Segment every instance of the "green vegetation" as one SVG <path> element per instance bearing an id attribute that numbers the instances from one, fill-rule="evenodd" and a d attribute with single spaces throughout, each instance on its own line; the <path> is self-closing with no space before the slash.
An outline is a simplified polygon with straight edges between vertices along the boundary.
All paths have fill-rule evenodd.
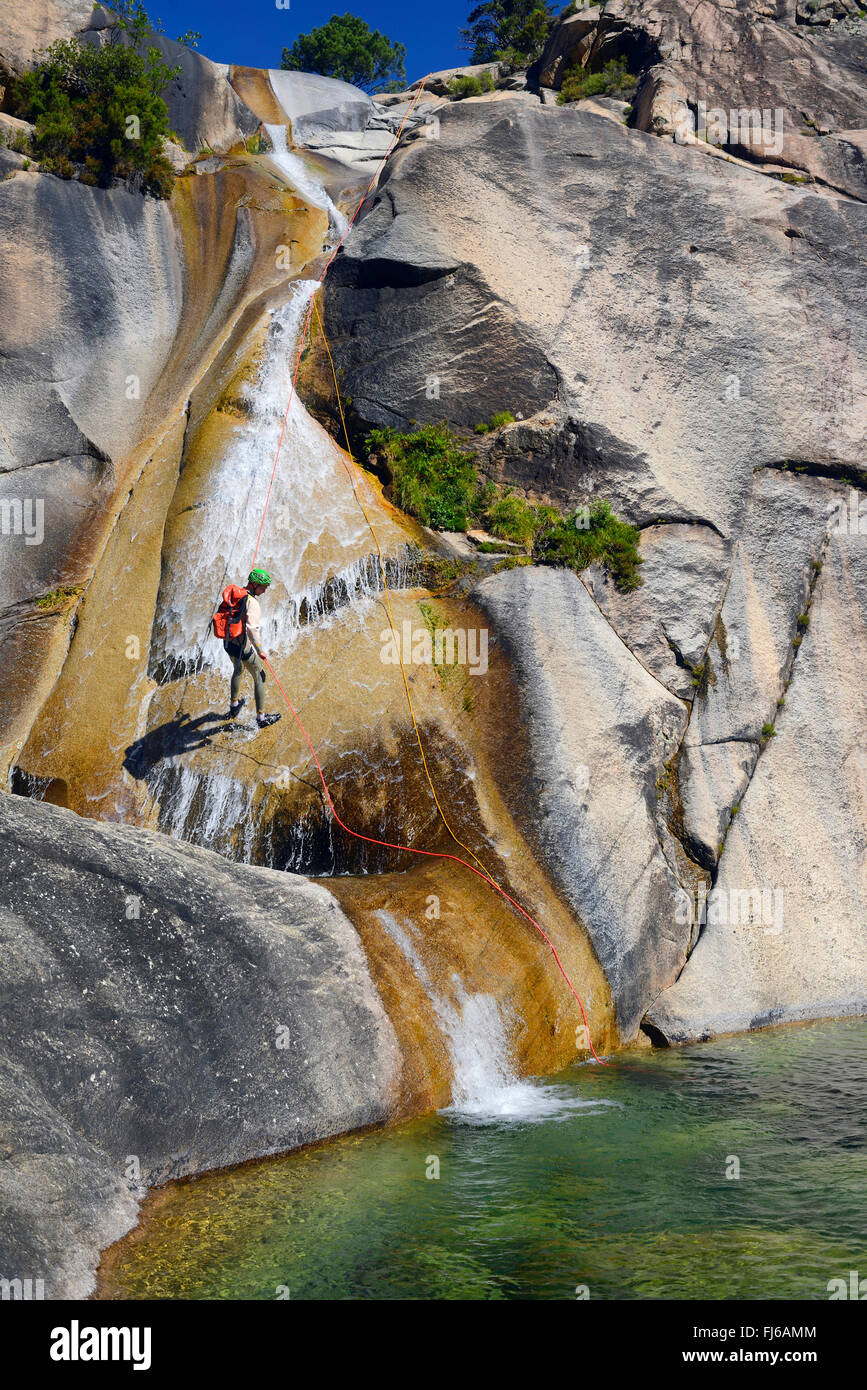
<path id="1" fill-rule="evenodd" d="M 502 411 L 494 414 L 488 421 L 479 422 L 474 428 L 477 434 L 485 434 L 496 430 L 508 424 L 515 422 L 515 417 L 510 411 Z"/>
<path id="2" fill-rule="evenodd" d="M 311 72 L 345 81 L 370 92 L 378 90 L 402 90 L 406 83 L 405 64 L 406 46 L 391 41 L 378 30 L 372 32 L 365 20 L 347 13 L 342 16 L 335 15 L 324 25 L 298 37 L 292 47 L 283 49 L 281 68 L 285 70 Z"/>
<path id="3" fill-rule="evenodd" d="M 442 530 L 466 531 L 471 517 L 478 514 L 480 487 L 475 465 L 475 455 L 462 449 L 445 424 L 431 424 L 411 433 L 402 434 L 390 429 L 372 430 L 366 441 L 368 449 L 386 462 L 392 474 L 394 495 L 397 505 L 426 525 Z"/>
<path id="4" fill-rule="evenodd" d="M 508 491 L 488 506 L 485 515 L 486 528 L 496 537 L 530 548 L 543 524 L 550 524 L 560 520 L 560 515 L 555 508 L 544 506 L 535 506 L 518 496 Z"/>
<path id="5" fill-rule="evenodd" d="M 42 171 L 107 188 L 116 179 L 127 179 L 147 193 L 164 198 L 170 197 L 174 181 L 173 170 L 163 151 L 163 140 L 170 135 L 167 107 L 161 94 L 181 70 L 165 65 L 157 48 L 148 48 L 144 56 L 138 51 L 150 26 L 144 8 L 138 3 L 125 5 L 106 45 L 93 47 L 74 38 L 52 43 L 41 62 L 15 82 L 11 96 L 16 114 L 35 123 L 32 153 L 39 159 Z"/>
<path id="6" fill-rule="evenodd" d="M 473 520 L 487 527 L 496 538 L 523 546 L 529 554 L 509 557 L 498 569 L 528 563 L 569 567 L 578 572 L 596 561 L 609 573 L 619 589 L 627 592 L 640 586 L 639 529 L 617 518 L 608 502 L 601 499 L 569 516 L 563 516 L 554 506 L 535 505 L 509 491 L 501 492 L 491 483 L 482 484 L 475 467 L 475 458 L 442 422 L 402 434 L 390 429 L 376 429 L 367 436 L 367 448 L 373 459 L 385 463 L 391 473 L 394 498 L 398 506 L 434 529 L 466 531 Z"/>
<path id="7" fill-rule="evenodd" d="M 776 729 L 772 723 L 766 723 L 762 725 L 761 734 L 761 738 L 764 743 L 771 738 L 776 736 Z"/>
<path id="8" fill-rule="evenodd" d="M 557 101 L 562 104 L 597 95 L 626 97 L 633 92 L 638 78 L 629 72 L 623 59 L 610 59 L 599 72 L 589 72 L 576 64 L 567 69 Z"/>
<path id="9" fill-rule="evenodd" d="M 610 575 L 619 589 L 627 593 L 643 584 L 638 570 L 642 562 L 638 547 L 640 536 L 638 528 L 617 518 L 608 502 L 600 499 L 590 506 L 586 526 L 577 517 L 561 518 L 555 523 L 543 523 L 534 540 L 533 558 L 536 563 L 565 566 L 579 572 L 594 562 L 599 563 Z"/>
<path id="10" fill-rule="evenodd" d="M 37 607 L 44 610 L 54 608 L 63 602 L 78 596 L 82 591 L 82 585 L 57 589 L 49 592 L 36 600 Z"/>
<path id="11" fill-rule="evenodd" d="M 499 60 L 508 62 L 516 67 L 526 67 L 541 55 L 556 19 L 556 14 L 547 0 L 487 0 L 475 6 L 468 16 L 467 27 L 461 29 L 461 46 L 471 52 L 471 63 L 476 64 Z"/>
<path id="12" fill-rule="evenodd" d="M 492 74 L 486 72 L 477 77 L 473 75 L 460 75 L 450 82 L 448 88 L 450 94 L 458 99 L 480 95 L 494 90 L 494 82 Z"/>
<path id="13" fill-rule="evenodd" d="M 810 622 L 809 614 L 806 611 L 798 615 L 797 622 L 797 628 L 800 633 L 804 633 L 809 626 Z"/>

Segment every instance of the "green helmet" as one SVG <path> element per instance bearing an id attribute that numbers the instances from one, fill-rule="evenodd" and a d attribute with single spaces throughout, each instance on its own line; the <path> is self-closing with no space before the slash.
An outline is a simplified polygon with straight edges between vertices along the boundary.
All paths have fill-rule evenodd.
<path id="1" fill-rule="evenodd" d="M 254 568 L 250 573 L 248 579 L 248 584 L 253 584 L 262 585 L 266 587 L 271 585 L 272 581 L 270 574 L 264 569 L 260 568 Z"/>

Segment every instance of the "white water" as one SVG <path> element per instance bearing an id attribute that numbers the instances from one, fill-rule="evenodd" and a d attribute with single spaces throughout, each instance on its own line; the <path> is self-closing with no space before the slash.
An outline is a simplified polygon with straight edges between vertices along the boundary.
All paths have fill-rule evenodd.
<path id="1" fill-rule="evenodd" d="M 338 239 L 347 231 L 348 221 L 335 205 L 321 184 L 310 171 L 302 156 L 288 149 L 285 125 L 264 124 L 273 146 L 272 159 L 286 176 L 293 188 L 311 205 L 328 211 L 333 235 Z"/>
<path id="2" fill-rule="evenodd" d="M 273 314 L 258 379 L 246 389 L 249 419 L 236 430 L 222 458 L 208 471 L 206 488 L 193 504 L 194 517 L 164 551 L 164 571 L 154 637 L 155 658 L 183 663 L 191 661 L 203 639 L 211 613 L 225 584 L 243 582 L 254 552 L 290 392 L 299 336 L 316 280 L 297 281 L 288 302 Z M 272 573 L 275 582 L 263 607 L 263 640 L 269 651 L 289 652 L 307 622 L 326 619 L 331 597 L 357 601 L 371 598 L 379 590 L 379 568 L 369 562 L 373 541 L 342 456 L 327 432 L 309 415 L 299 398 L 293 393 L 257 559 Z M 204 640 L 203 663 L 229 674 L 229 663 L 219 642 Z"/>
<path id="3" fill-rule="evenodd" d="M 405 921 L 402 926 L 391 913 L 381 908 L 376 914 L 387 932 L 405 956 L 430 999 L 439 1020 L 448 1047 L 453 1071 L 452 1104 L 442 1113 L 471 1124 L 528 1123 L 565 1119 L 577 1110 L 594 1111 L 610 1102 L 583 1100 L 570 1088 L 539 1081 L 521 1080 L 515 1071 L 506 1022 L 495 998 L 486 994 L 470 994 L 456 974 L 452 979 L 455 1003 L 435 989 L 419 950 L 410 933 L 420 934 L 418 929 Z"/>

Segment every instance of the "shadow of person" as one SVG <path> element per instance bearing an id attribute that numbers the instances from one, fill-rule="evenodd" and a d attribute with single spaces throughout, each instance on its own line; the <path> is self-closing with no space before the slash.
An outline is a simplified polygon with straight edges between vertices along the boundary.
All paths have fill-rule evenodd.
<path id="1" fill-rule="evenodd" d="M 226 714 L 211 711 L 194 719 L 182 713 L 146 734 L 126 749 L 123 764 L 124 769 L 137 779 L 143 779 L 160 762 L 169 757 L 195 751 L 211 744 L 214 735 L 233 725 Z"/>

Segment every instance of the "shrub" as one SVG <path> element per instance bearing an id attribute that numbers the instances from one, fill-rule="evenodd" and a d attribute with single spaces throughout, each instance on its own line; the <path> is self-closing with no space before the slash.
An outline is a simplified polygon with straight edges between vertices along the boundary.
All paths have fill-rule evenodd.
<path id="1" fill-rule="evenodd" d="M 632 93 L 636 85 L 637 78 L 629 72 L 623 59 L 610 59 L 601 71 L 592 73 L 578 66 L 571 67 L 565 74 L 558 99 L 561 104 L 579 100 L 585 97 L 597 95 L 616 95 L 625 96 Z"/>
<path id="2" fill-rule="evenodd" d="M 776 736 L 776 729 L 772 723 L 766 723 L 762 725 L 761 734 L 761 738 L 764 742 Z"/>
<path id="3" fill-rule="evenodd" d="M 458 99 L 480 95 L 494 90 L 494 81 L 491 73 L 484 73 L 479 77 L 469 74 L 460 75 L 447 84 L 450 95 Z"/>
<path id="4" fill-rule="evenodd" d="M 149 21 L 140 6 L 132 19 L 120 17 L 111 41 L 101 47 L 83 43 L 76 38 L 54 42 L 40 62 L 18 80 L 12 93 L 17 113 L 36 123 L 32 149 L 45 171 L 68 179 L 78 170 L 84 182 L 107 187 L 117 178 L 130 179 L 155 196 L 170 197 L 174 179 L 173 170 L 163 151 L 163 138 L 170 135 L 167 107 L 160 93 L 180 71 L 165 64 L 156 48 L 149 48 L 145 56 L 122 40 L 126 31 L 134 45 L 142 41 Z"/>
<path id="5" fill-rule="evenodd" d="M 475 455 L 466 449 L 443 421 L 404 434 L 388 428 L 372 430 L 365 440 L 369 454 L 385 462 L 391 473 L 394 500 L 399 507 L 434 529 L 466 531 L 472 519 L 483 520 L 495 537 L 525 546 L 532 553 L 511 558 L 516 565 L 533 563 L 571 567 L 577 572 L 598 560 L 623 592 L 640 587 L 639 529 L 617 518 L 608 502 L 600 500 L 576 515 L 564 518 L 556 508 L 544 504 L 534 505 L 511 493 L 500 494 L 493 483 L 482 484 L 475 467 Z"/>
<path id="6" fill-rule="evenodd" d="M 566 566 L 578 572 L 597 561 L 609 573 L 619 589 L 627 593 L 643 584 L 637 568 L 643 563 L 638 549 L 639 529 L 617 518 L 608 502 L 600 499 L 590 507 L 586 526 L 578 524 L 574 516 L 544 523 L 537 533 L 532 549 L 535 563 Z"/>
<path id="7" fill-rule="evenodd" d="M 515 417 L 510 411 L 502 411 L 494 414 L 488 421 L 479 422 L 474 428 L 476 433 L 481 434 L 485 434 L 501 428 L 506 425 L 515 422 Z"/>
<path id="8" fill-rule="evenodd" d="M 402 509 L 435 529 L 465 531 L 479 504 L 480 488 L 475 465 L 475 455 L 461 448 L 445 423 L 424 425 L 415 432 L 401 434 L 391 429 L 372 430 L 366 441 L 369 450 L 385 460 L 392 474 L 394 499 Z"/>
<path id="9" fill-rule="evenodd" d="M 508 493 L 498 499 L 488 508 L 485 518 L 488 530 L 496 537 L 528 547 L 532 544 L 540 524 L 536 508 L 517 495 Z"/>

